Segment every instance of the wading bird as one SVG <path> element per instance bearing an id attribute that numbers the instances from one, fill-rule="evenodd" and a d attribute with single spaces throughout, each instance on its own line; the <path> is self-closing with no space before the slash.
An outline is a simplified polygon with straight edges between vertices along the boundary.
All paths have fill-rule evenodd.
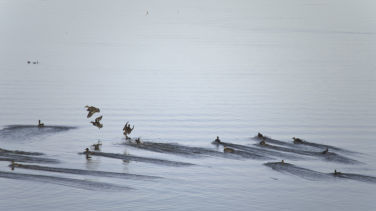
<path id="1" fill-rule="evenodd" d="M 88 148 L 86 148 L 84 154 L 85 152 L 86 158 L 87 160 L 91 158 L 90 153 L 91 153 Z"/>

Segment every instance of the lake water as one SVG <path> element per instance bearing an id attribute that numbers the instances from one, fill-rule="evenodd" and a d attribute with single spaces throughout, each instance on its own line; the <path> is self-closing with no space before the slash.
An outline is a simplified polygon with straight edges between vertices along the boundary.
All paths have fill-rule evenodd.
<path id="1" fill-rule="evenodd" d="M 337 171 L 376 176 L 376 91 L 376 3 L 370 0 L 354 1 L 275 0 L 267 1 L 180 1 L 52 1 L 0 0 L 0 128 L 12 125 L 36 125 L 39 118 L 47 125 L 75 127 L 69 130 L 44 132 L 34 128 L 0 133 L 0 148 L 45 153 L 45 157 L 61 161 L 55 164 L 34 164 L 46 166 L 158 176 L 163 178 L 149 180 L 127 179 L 49 172 L 17 168 L 13 171 L 8 167 L 9 161 L 0 161 L 0 172 L 33 174 L 76 179 L 100 184 L 105 183 L 132 188 L 121 190 L 92 188 L 73 182 L 58 182 L 54 179 L 28 179 L 0 178 L 0 210 L 259 210 L 376 210 L 375 202 L 376 184 L 352 180 L 308 180 L 295 175 L 281 173 L 263 165 L 269 160 L 239 159 L 211 156 L 185 156 L 147 151 L 126 146 L 122 128 L 127 121 L 136 126 L 130 137 L 141 137 L 142 141 L 170 143 L 221 151 L 211 144 L 217 135 L 222 141 L 255 147 L 253 137 L 259 132 L 276 139 L 291 142 L 293 136 L 317 143 L 326 144 L 358 152 L 345 155 L 362 162 L 358 164 L 329 162 L 313 157 L 302 156 L 298 159 L 285 161 L 304 168 L 327 173 Z M 89 160 L 79 153 L 99 140 L 103 143 L 102 152 L 125 154 L 192 163 L 197 165 L 177 167 L 94 156 Z M 85 105 L 94 105 L 101 109 L 103 128 L 98 131 L 86 117 Z M 39 64 L 27 64 L 28 59 Z"/>

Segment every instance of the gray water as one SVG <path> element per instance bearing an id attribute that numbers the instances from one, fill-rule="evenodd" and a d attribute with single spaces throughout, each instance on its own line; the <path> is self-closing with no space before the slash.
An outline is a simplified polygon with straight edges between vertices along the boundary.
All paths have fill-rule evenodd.
<path id="1" fill-rule="evenodd" d="M 0 210 L 260 210 L 375 210 L 376 184 L 353 180 L 308 180 L 294 175 L 281 173 L 263 165 L 267 161 L 248 159 L 231 159 L 211 156 L 193 157 L 147 151 L 124 145 L 123 125 L 128 121 L 136 126 L 130 137 L 140 137 L 144 141 L 170 143 L 221 151 L 211 144 L 216 136 L 227 142 L 251 146 L 256 142 L 252 139 L 259 131 L 275 139 L 291 142 L 293 136 L 317 143 L 327 144 L 357 152 L 348 156 L 361 162 L 357 165 L 332 162 L 310 157 L 287 162 L 317 172 L 331 172 L 335 169 L 349 173 L 376 176 L 375 142 L 376 130 L 376 33 L 376 4 L 373 0 L 350 1 L 334 0 L 328 1 L 298 0 L 280 1 L 179 1 L 94 1 L 0 0 L 0 127 L 4 128 L 10 125 L 36 125 L 39 118 L 47 125 L 67 126 L 74 129 L 45 133 L 35 130 L 17 130 L 0 136 L 0 148 L 45 153 L 44 157 L 59 160 L 57 164 L 39 164 L 61 168 L 104 171 L 162 177 L 154 180 L 124 179 L 41 171 L 16 168 L 13 172 L 8 166 L 10 162 L 0 161 L 0 172 L 20 173 L 23 179 L 0 178 Z M 191 163 L 196 165 L 179 167 L 93 156 L 91 160 L 86 160 L 84 155 L 77 154 L 99 140 L 103 143 L 101 151 Z M 91 125 L 86 116 L 85 105 L 94 105 L 101 109 L 103 128 L 99 130 Z M 129 188 L 110 190 L 90 187 L 91 182 Z M 69 182 L 55 182 L 55 177 L 69 178 Z M 28 174 L 44 175 L 40 180 Z M 40 62 L 28 65 L 27 60 Z"/>

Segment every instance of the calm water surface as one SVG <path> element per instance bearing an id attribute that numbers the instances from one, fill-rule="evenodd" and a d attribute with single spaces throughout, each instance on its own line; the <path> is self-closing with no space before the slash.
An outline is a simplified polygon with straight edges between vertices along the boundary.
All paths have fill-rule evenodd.
<path id="1" fill-rule="evenodd" d="M 0 8 L 0 128 L 17 124 L 34 126 L 39 118 L 47 125 L 73 126 L 77 128 L 63 132 L 43 134 L 18 131 L 7 135 L 0 135 L 0 148 L 42 152 L 49 158 L 59 159 L 59 164 L 40 164 L 61 167 L 159 176 L 164 178 L 155 180 L 132 180 L 16 169 L 16 173 L 38 174 L 109 183 L 134 188 L 123 191 L 87 190 L 79 187 L 24 180 L 0 179 L 0 210 L 122 210 L 126 209 L 143 210 L 316 210 L 325 208 L 331 210 L 375 210 L 376 185 L 352 180 L 311 181 L 292 175 L 279 173 L 263 165 L 266 161 L 209 157 L 189 157 L 145 151 L 125 146 L 122 128 L 127 121 L 136 126 L 131 137 L 140 137 L 146 141 L 174 143 L 217 149 L 209 143 L 218 135 L 223 141 L 247 145 L 255 144 L 251 138 L 259 132 L 280 140 L 289 141 L 294 136 L 359 152 L 351 157 L 363 163 L 358 165 L 341 164 L 310 158 L 288 162 L 316 171 L 331 172 L 335 169 L 347 172 L 376 176 L 375 142 L 376 132 L 376 18 L 375 14 L 376 4 L 372 1 L 275 1 L 111 1 L 18 1 L 1 0 Z M 95 156 L 89 161 L 78 153 L 99 140 L 103 142 L 103 152 L 121 153 L 193 163 L 198 165 L 186 167 L 176 167 L 125 161 Z M 100 108 L 104 126 L 101 130 L 94 128 L 86 117 L 85 105 L 94 105 Z M 11 172 L 6 161 L 0 161 L 0 171 Z M 39 60 L 39 64 L 26 64 L 28 60 Z"/>

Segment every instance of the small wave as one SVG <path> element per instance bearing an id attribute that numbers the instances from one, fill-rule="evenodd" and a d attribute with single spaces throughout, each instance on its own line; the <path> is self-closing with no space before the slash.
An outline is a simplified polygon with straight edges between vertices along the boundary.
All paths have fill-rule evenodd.
<path id="1" fill-rule="evenodd" d="M 85 175 L 98 176 L 109 177 L 113 177 L 125 179 L 157 179 L 162 177 L 150 176 L 133 174 L 125 173 L 109 172 L 103 171 L 83 170 L 79 169 L 61 168 L 52 167 L 35 165 L 27 165 L 15 163 L 15 164 L 8 165 L 11 167 L 27 169 L 43 171 L 74 174 Z"/>
<path id="2" fill-rule="evenodd" d="M 126 145 L 145 150 L 163 153 L 168 153 L 189 156 L 212 156 L 228 158 L 241 158 L 264 159 L 272 159 L 263 155 L 245 151 L 237 150 L 231 153 L 225 153 L 214 150 L 209 149 L 200 147 L 195 147 L 185 146 L 173 143 L 166 143 L 148 142 L 144 142 L 140 144 L 129 142 L 125 142 Z"/>
<path id="3" fill-rule="evenodd" d="M 31 138 L 31 137 L 43 135 L 50 134 L 67 131 L 73 129 L 77 128 L 76 127 L 66 126 L 49 126 L 39 127 L 36 125 L 9 125 L 4 128 L 0 130 L 0 136 L 4 139 L 19 140 L 23 140 Z"/>
<path id="4" fill-rule="evenodd" d="M 301 177 L 306 179 L 313 180 L 329 179 L 333 178 L 333 177 L 327 174 L 300 167 L 294 165 L 289 163 L 275 162 L 270 162 L 263 164 L 273 169 L 274 170 L 284 173 L 287 173 Z"/>
<path id="5" fill-rule="evenodd" d="M 312 180 L 334 179 L 336 178 L 347 179 L 363 182 L 372 183 L 376 183 L 376 177 L 358 174 L 346 173 L 324 173 L 304 168 L 288 163 L 276 162 L 270 162 L 263 164 L 273 169 L 274 170 L 284 173 L 288 173 L 305 179 Z"/>
<path id="6" fill-rule="evenodd" d="M 0 153 L 5 154 L 3 153 L 12 154 L 28 155 L 37 156 L 44 155 L 44 153 L 36 152 L 30 152 L 15 150 L 9 150 L 0 148 Z"/>
<path id="7" fill-rule="evenodd" d="M 268 144 L 260 145 L 262 144 L 258 144 L 259 147 L 270 149 L 278 151 L 286 152 L 291 153 L 308 156 L 312 156 L 321 158 L 327 161 L 343 163 L 350 164 L 359 164 L 360 162 L 356 160 L 343 156 L 333 152 L 328 152 L 324 154 L 325 153 L 320 152 L 310 151 L 304 150 L 294 149 L 283 147 Z"/>
<path id="8" fill-rule="evenodd" d="M 264 140 L 268 143 L 276 144 L 277 145 L 284 146 L 292 148 L 300 148 L 304 146 L 311 147 L 312 147 L 323 150 L 328 149 L 332 151 L 335 151 L 349 153 L 356 153 L 356 152 L 348 150 L 333 146 L 329 145 L 315 143 L 306 141 L 307 140 L 298 139 L 301 141 L 299 142 L 293 143 L 295 142 L 287 142 L 274 139 L 271 138 L 266 136 L 263 136 L 263 138 L 261 138 L 257 136 L 255 136 L 254 139 L 259 141 Z"/>
<path id="9" fill-rule="evenodd" d="M 106 157 L 124 160 L 125 161 L 130 161 L 143 162 L 156 164 L 172 166 L 191 166 L 196 164 L 174 161 L 159 159 L 153 158 L 149 158 L 136 156 L 120 154 L 115 153 L 111 153 L 99 152 L 92 151 L 91 150 L 90 155 Z M 85 154 L 85 152 L 81 152 L 83 153 L 78 153 L 81 154 Z"/>
<path id="10" fill-rule="evenodd" d="M 223 146 L 241 150 L 247 152 L 260 156 L 262 156 L 266 158 L 272 159 L 274 159 L 269 156 L 294 160 L 301 159 L 303 159 L 296 156 L 285 153 L 269 150 L 257 148 L 243 145 L 230 143 L 221 141 L 220 143 L 216 143 L 214 144 L 219 144 Z"/>
<path id="11" fill-rule="evenodd" d="M 48 183 L 66 186 L 83 189 L 101 191 L 118 191 L 129 190 L 133 188 L 122 186 L 120 186 L 108 183 L 96 182 L 84 180 L 77 179 L 67 178 L 52 176 L 40 175 L 30 174 L 16 173 L 6 172 L 0 171 L 0 177 L 3 178 L 21 180 L 37 181 L 38 182 Z"/>

